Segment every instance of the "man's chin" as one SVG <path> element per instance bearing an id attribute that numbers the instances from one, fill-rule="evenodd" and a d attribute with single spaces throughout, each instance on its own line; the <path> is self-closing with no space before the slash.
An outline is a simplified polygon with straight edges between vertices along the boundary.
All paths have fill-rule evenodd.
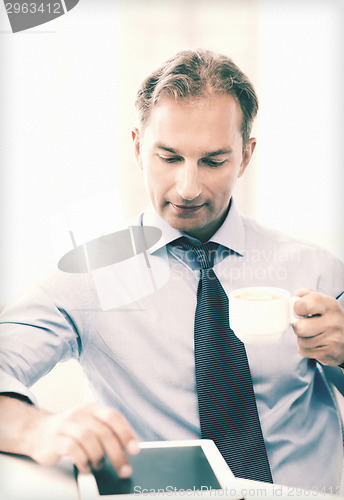
<path id="1" fill-rule="evenodd" d="M 165 220 L 171 227 L 187 234 L 193 235 L 194 234 L 198 232 L 202 228 L 204 224 L 200 224 L 199 221 L 191 220 L 189 219 L 191 218 L 177 217 L 168 217 L 170 218 L 165 218 Z"/>

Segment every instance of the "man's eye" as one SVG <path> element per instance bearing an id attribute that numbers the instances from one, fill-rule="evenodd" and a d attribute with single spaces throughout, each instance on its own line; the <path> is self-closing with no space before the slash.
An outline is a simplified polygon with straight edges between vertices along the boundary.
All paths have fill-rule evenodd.
<path id="1" fill-rule="evenodd" d="M 210 167 L 218 167 L 222 165 L 226 162 L 226 160 L 220 161 L 216 161 L 209 159 L 205 159 L 204 158 L 203 163 Z"/>
<path id="2" fill-rule="evenodd" d="M 160 159 L 165 162 L 168 163 L 175 163 L 181 161 L 181 158 L 177 156 L 169 157 L 160 156 Z"/>

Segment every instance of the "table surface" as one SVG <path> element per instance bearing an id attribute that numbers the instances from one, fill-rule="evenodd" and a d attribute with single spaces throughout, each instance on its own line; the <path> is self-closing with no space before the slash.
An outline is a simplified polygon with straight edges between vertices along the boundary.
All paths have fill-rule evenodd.
<path id="1" fill-rule="evenodd" d="M 42 466 L 25 457 L 0 453 L 0 499 L 5 500 L 79 500 L 78 490 L 75 478 L 73 466 L 68 459 L 62 459 L 57 465 L 49 467 Z M 344 496 L 336 496 L 307 490 L 240 479 L 236 479 L 236 492 L 226 490 L 223 495 L 216 493 L 199 495 L 196 491 L 194 496 L 206 500 L 214 499 L 225 500 L 227 495 L 233 497 L 234 493 L 245 498 L 245 500 L 266 500 L 293 499 L 308 500 L 312 499 L 325 500 L 344 499 Z M 175 497 L 184 498 L 181 493 Z M 187 499 L 191 496 L 184 494 Z"/>

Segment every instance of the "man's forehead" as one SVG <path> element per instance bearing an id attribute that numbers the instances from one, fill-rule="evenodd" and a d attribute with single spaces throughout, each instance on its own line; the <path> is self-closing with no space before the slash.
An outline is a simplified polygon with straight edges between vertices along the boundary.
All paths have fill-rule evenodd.
<path id="1" fill-rule="evenodd" d="M 143 125 L 143 129 L 152 126 L 160 127 L 168 122 L 175 123 L 179 122 L 181 127 L 185 123 L 190 123 L 193 118 L 198 122 L 210 122 L 210 120 L 218 122 L 220 121 L 230 123 L 235 122 L 241 125 L 242 114 L 241 109 L 239 104 L 233 96 L 226 94 L 221 94 L 209 97 L 195 98 L 180 98 L 176 99 L 168 96 L 162 98 L 153 107 Z"/>
<path id="2" fill-rule="evenodd" d="M 168 109 L 172 112 L 177 110 L 186 109 L 191 110 L 195 109 L 202 110 L 202 109 L 206 110 L 218 103 L 224 104 L 225 103 L 232 108 L 241 110 L 238 100 L 234 95 L 226 93 L 214 93 L 183 97 L 176 97 L 169 95 L 161 95 L 160 97 L 153 106 L 150 114 L 159 109 Z"/>
<path id="3" fill-rule="evenodd" d="M 180 98 L 176 99 L 169 96 L 164 96 L 153 108 L 147 121 L 143 126 L 143 130 L 144 134 L 148 133 L 155 142 L 159 142 L 166 145 L 167 147 L 171 146 L 168 140 L 172 135 L 176 138 L 179 136 L 202 136 L 204 140 L 208 135 L 212 142 L 216 134 L 221 136 L 228 134 L 233 135 L 241 132 L 241 109 L 237 101 L 232 95 L 226 94 L 218 94 L 205 97 L 189 98 Z M 223 147 L 223 139 L 219 138 L 220 145 L 214 149 L 219 149 Z"/>

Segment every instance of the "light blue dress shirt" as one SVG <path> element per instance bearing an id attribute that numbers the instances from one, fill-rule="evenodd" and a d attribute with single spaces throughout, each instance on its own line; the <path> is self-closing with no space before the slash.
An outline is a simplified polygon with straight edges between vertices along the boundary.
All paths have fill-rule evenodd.
<path id="1" fill-rule="evenodd" d="M 194 352 L 194 318 L 199 271 L 191 255 L 167 244 L 181 236 L 150 208 L 133 223 L 161 228 L 162 238 L 147 250 L 122 263 L 111 265 L 88 273 L 74 274 L 58 271 L 16 303 L 9 306 L 1 316 L 0 340 L 1 391 L 20 393 L 35 401 L 29 387 L 61 360 L 77 358 L 84 369 L 88 398 L 114 407 L 124 414 L 141 440 L 167 440 L 200 438 L 200 432 L 195 379 Z M 342 474 L 343 448 L 340 417 L 334 397 L 319 364 L 298 354 L 296 337 L 291 326 L 277 343 L 246 346 L 261 423 L 274 481 L 282 484 L 338 493 Z M 337 298 L 344 290 L 344 265 L 325 250 L 299 241 L 267 228 L 248 218 L 240 216 L 233 202 L 228 216 L 211 240 L 219 243 L 214 270 L 227 293 L 237 288 L 249 286 L 275 286 L 287 289 L 292 293 L 298 288 L 307 287 Z M 343 308 L 344 296 L 340 300 Z"/>

